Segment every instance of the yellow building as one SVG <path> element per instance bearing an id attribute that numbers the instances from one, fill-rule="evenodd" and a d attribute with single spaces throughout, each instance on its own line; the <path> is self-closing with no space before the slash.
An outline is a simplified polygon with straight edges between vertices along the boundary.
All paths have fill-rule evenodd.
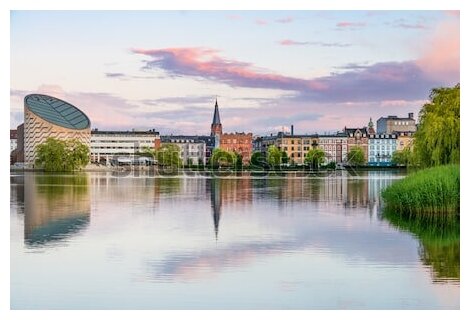
<path id="1" fill-rule="evenodd" d="M 408 147 L 412 148 L 414 138 L 412 132 L 398 132 L 394 134 L 397 134 L 397 145 L 396 150 L 399 151 L 400 151 Z"/>

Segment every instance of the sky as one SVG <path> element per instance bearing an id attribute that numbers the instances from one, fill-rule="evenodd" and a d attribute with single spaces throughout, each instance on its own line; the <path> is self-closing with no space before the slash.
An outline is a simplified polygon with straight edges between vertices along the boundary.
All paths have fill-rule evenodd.
<path id="1" fill-rule="evenodd" d="M 349 127 L 365 127 L 371 117 L 374 122 L 382 116 L 393 115 L 405 117 L 410 111 L 417 115 L 433 87 L 456 85 L 460 80 L 460 15 L 458 11 L 11 11 L 10 21 L 10 127 L 14 128 L 23 122 L 23 97 L 32 92 L 52 95 L 74 104 L 90 117 L 92 128 L 103 130 L 155 129 L 162 134 L 209 134 L 215 99 L 217 98 L 224 132 L 251 132 L 257 135 L 266 135 L 295 127 L 295 133 L 301 134 L 333 132 Z"/>

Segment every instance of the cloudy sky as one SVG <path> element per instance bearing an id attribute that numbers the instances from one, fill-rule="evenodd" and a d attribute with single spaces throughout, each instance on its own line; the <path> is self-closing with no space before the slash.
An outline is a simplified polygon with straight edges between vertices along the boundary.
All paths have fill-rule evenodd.
<path id="1" fill-rule="evenodd" d="M 382 116 L 391 115 L 405 116 L 409 111 L 417 114 L 433 87 L 455 85 L 460 79 L 459 13 L 454 11 L 122 11 L 11 11 L 11 82 L 10 127 L 14 128 L 23 121 L 23 97 L 30 93 L 46 93 L 70 101 L 89 115 L 94 129 L 144 129 L 155 128 L 163 134 L 209 134 L 214 102 L 218 98 L 224 131 L 248 131 L 258 134 L 274 133 L 295 124 L 296 133 L 320 133 L 339 130 L 345 126 L 362 126 Z"/>

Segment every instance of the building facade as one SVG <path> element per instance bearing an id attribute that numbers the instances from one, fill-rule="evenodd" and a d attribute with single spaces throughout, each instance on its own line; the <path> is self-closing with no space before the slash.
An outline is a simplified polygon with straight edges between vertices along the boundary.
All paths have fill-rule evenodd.
<path id="1" fill-rule="evenodd" d="M 373 166 L 387 166 L 392 165 L 391 159 L 393 154 L 397 148 L 397 134 L 371 134 L 368 141 L 369 145 L 368 161 L 368 165 Z"/>
<path id="2" fill-rule="evenodd" d="M 369 131 L 367 127 L 359 128 L 346 128 L 346 126 L 343 132 L 347 137 L 347 152 L 350 152 L 353 147 L 360 147 L 363 151 L 365 157 L 367 161 L 368 149 L 368 140 Z"/>
<path id="3" fill-rule="evenodd" d="M 50 137 L 60 139 L 76 139 L 90 147 L 90 120 L 83 112 L 76 107 L 62 100 L 50 96 L 38 94 L 31 94 L 24 97 L 24 160 L 26 166 L 33 166 L 36 156 L 36 147 Z"/>
<path id="4" fill-rule="evenodd" d="M 412 132 L 394 132 L 397 136 L 397 146 L 396 150 L 399 151 L 401 151 L 408 147 L 411 148 L 413 147 L 413 142 L 414 136 L 413 138 L 414 133 Z"/>
<path id="5" fill-rule="evenodd" d="M 291 133 L 291 135 L 281 133 L 278 137 L 277 144 L 278 148 L 282 151 L 285 151 L 287 154 L 291 163 L 296 164 L 304 164 L 307 153 L 312 149 L 318 147 L 318 135 L 296 135 Z"/>
<path id="6" fill-rule="evenodd" d="M 377 121 L 377 134 L 391 134 L 394 132 L 416 132 L 417 127 L 415 122 L 413 113 L 409 113 L 407 118 L 400 118 L 396 116 L 381 117 Z"/>
<path id="7" fill-rule="evenodd" d="M 10 153 L 15 150 L 16 150 L 17 146 L 17 130 L 15 129 L 10 129 Z"/>
<path id="8" fill-rule="evenodd" d="M 220 118 L 219 109 L 217 99 L 214 108 L 214 112 L 211 127 L 211 135 L 214 139 L 214 148 L 219 148 L 226 151 L 235 152 L 241 155 L 244 164 L 249 164 L 251 160 L 252 148 L 252 133 L 237 132 L 233 133 L 223 133 L 222 128 L 222 124 Z"/>
<path id="9" fill-rule="evenodd" d="M 91 161 L 97 163 L 102 163 L 109 165 L 112 159 L 119 156 L 123 156 L 130 157 L 134 156 L 139 152 L 143 152 L 146 148 L 157 149 L 160 145 L 160 134 L 154 129 L 147 131 L 101 131 L 94 129 L 91 133 L 91 141 L 90 145 L 91 155 Z"/>
<path id="10" fill-rule="evenodd" d="M 174 144 L 178 146 L 180 150 L 180 157 L 182 160 L 184 165 L 189 165 L 206 164 L 207 159 L 206 156 L 206 144 L 204 140 L 200 139 L 196 136 L 161 136 L 161 144 L 169 143 Z"/>
<path id="11" fill-rule="evenodd" d="M 318 138 L 318 145 L 325 153 L 326 163 L 334 162 L 339 163 L 346 162 L 348 149 L 348 136 L 344 133 L 339 133 L 332 135 L 320 135 Z"/>

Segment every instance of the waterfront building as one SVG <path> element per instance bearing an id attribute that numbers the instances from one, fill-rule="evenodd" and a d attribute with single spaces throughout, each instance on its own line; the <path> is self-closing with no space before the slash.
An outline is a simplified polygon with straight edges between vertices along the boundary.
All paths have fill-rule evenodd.
<path id="1" fill-rule="evenodd" d="M 416 126 L 416 122 L 414 118 L 414 113 L 408 113 L 408 118 L 400 118 L 391 114 L 387 117 L 382 117 L 377 120 L 377 133 L 382 134 L 391 134 L 394 132 L 416 132 L 417 127 Z"/>
<path id="2" fill-rule="evenodd" d="M 143 152 L 145 148 L 157 149 L 160 145 L 160 134 L 154 129 L 146 131 L 99 131 L 98 129 L 94 129 L 91 133 L 91 161 L 97 163 L 104 163 L 108 165 L 112 159 L 119 156 L 132 157 L 136 155 L 136 153 Z"/>
<path id="3" fill-rule="evenodd" d="M 404 149 L 408 147 L 412 148 L 413 142 L 414 136 L 413 138 L 414 132 L 395 132 L 393 133 L 397 135 L 397 146 L 396 150 L 398 151 L 402 151 Z"/>
<path id="4" fill-rule="evenodd" d="M 304 135 L 295 135 L 291 127 L 291 135 L 282 133 L 278 134 L 277 145 L 281 151 L 285 151 L 287 154 L 291 163 L 296 164 L 304 164 L 307 153 L 318 146 L 318 134 Z"/>
<path id="5" fill-rule="evenodd" d="M 388 166 L 392 165 L 391 159 L 393 154 L 397 148 L 397 134 L 370 134 L 368 140 L 369 146 L 368 161 L 368 165 L 373 166 Z"/>
<path id="6" fill-rule="evenodd" d="M 356 128 L 348 128 L 344 127 L 343 133 L 347 136 L 347 152 L 350 152 L 352 148 L 356 146 L 362 148 L 364 152 L 364 154 L 367 160 L 368 150 L 368 138 L 369 132 L 373 132 L 374 131 L 370 131 L 370 127 Z"/>
<path id="7" fill-rule="evenodd" d="M 16 149 L 17 147 L 17 129 L 10 129 L 10 153 Z"/>
<path id="8" fill-rule="evenodd" d="M 169 143 L 174 144 L 178 146 L 180 150 L 180 157 L 182 160 L 184 165 L 189 165 L 206 164 L 206 145 L 205 141 L 197 136 L 161 136 L 161 144 Z"/>
<path id="9" fill-rule="evenodd" d="M 214 148 L 219 148 L 226 151 L 235 152 L 241 155 L 244 164 L 249 164 L 251 159 L 252 147 L 252 133 L 237 132 L 233 133 L 223 133 L 222 128 L 222 124 L 220 118 L 218 103 L 216 98 L 214 109 L 213 119 L 211 126 L 211 137 L 214 137 Z"/>
<path id="10" fill-rule="evenodd" d="M 320 135 L 318 138 L 318 145 L 325 153 L 326 163 L 335 162 L 340 163 L 346 162 L 347 158 L 348 146 L 348 136 L 343 132 L 338 132 L 337 134 L 325 135 Z"/>
<path id="11" fill-rule="evenodd" d="M 90 121 L 86 114 L 76 107 L 62 100 L 50 96 L 39 94 L 29 94 L 24 99 L 24 160 L 26 166 L 33 166 L 36 155 L 36 147 L 50 137 L 60 139 L 76 139 L 90 147 Z"/>

